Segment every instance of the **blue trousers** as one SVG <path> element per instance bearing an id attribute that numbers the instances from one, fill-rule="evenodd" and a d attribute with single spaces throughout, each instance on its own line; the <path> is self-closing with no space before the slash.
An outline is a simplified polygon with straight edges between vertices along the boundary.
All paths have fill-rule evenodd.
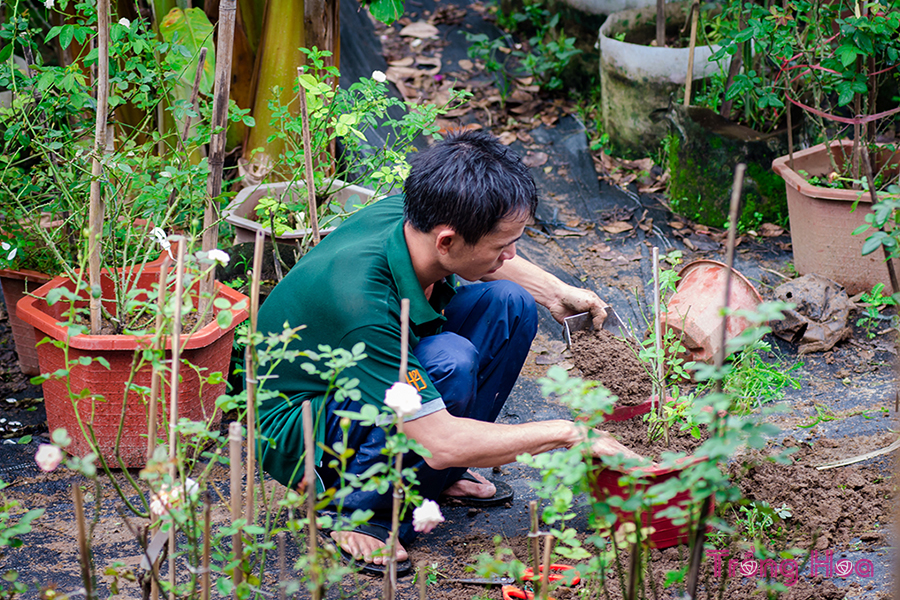
<path id="1" fill-rule="evenodd" d="M 491 422 L 496 420 L 518 376 L 537 330 L 537 312 L 533 297 L 517 284 L 505 280 L 462 286 L 443 312 L 447 320 L 440 334 L 423 338 L 413 351 L 441 395 L 449 413 L 455 416 Z M 373 465 L 387 459 L 381 452 L 385 444 L 385 431 L 378 427 L 367 427 L 354 420 L 348 433 L 348 446 L 356 451 L 347 469 L 349 473 L 362 474 Z M 415 467 L 419 483 L 418 491 L 426 498 L 436 500 L 441 493 L 461 477 L 466 469 L 462 467 L 439 470 L 431 469 L 419 455 L 409 454 L 404 457 L 404 467 Z M 357 489 L 343 498 L 342 512 L 349 515 L 354 509 L 373 510 L 376 515 L 369 522 L 391 528 L 392 491 L 382 494 L 372 491 L 363 492 Z M 344 437 L 334 410 L 359 410 L 359 405 L 330 401 L 326 407 L 326 444 L 330 447 Z M 325 466 L 317 469 L 326 488 L 340 485 L 339 473 Z M 416 537 L 411 524 L 411 515 L 407 514 L 400 530 L 400 539 L 406 545 Z"/>

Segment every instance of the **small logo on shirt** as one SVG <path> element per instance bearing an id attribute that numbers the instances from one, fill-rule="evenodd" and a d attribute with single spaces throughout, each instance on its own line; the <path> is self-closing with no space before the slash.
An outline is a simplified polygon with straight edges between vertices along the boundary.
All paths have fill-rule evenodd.
<path id="1" fill-rule="evenodd" d="M 407 380 L 408 384 L 416 388 L 417 391 L 421 391 L 427 387 L 427 385 L 424 379 L 418 370 L 412 370 L 407 373 Z"/>

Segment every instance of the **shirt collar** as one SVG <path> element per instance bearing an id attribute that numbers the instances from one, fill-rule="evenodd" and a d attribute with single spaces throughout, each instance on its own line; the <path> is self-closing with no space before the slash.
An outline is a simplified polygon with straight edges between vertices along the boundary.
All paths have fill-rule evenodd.
<path id="1" fill-rule="evenodd" d="M 421 325 L 438 320 L 442 322 L 446 320 L 441 313 L 437 312 L 426 299 L 413 267 L 404 233 L 404 220 L 401 219 L 394 231 L 388 238 L 386 253 L 388 263 L 401 298 L 408 298 L 410 302 L 410 322 L 417 325 Z M 435 287 L 448 285 L 443 282 L 439 282 Z"/>

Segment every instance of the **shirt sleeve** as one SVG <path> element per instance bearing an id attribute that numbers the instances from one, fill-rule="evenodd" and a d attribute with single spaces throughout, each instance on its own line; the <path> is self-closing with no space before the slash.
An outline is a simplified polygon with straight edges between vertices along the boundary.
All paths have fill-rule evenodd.
<path id="1" fill-rule="evenodd" d="M 343 372 L 343 376 L 357 379 L 362 402 L 383 406 L 385 393 L 398 379 L 401 359 L 400 354 L 400 330 L 378 325 L 369 325 L 352 330 L 341 341 L 341 347 L 350 348 L 360 342 L 364 342 L 366 358 L 356 365 Z M 425 370 L 411 350 L 408 356 L 407 383 L 415 387 L 422 399 L 422 408 L 414 415 L 406 419 L 408 421 L 417 419 L 445 408 L 444 402 Z"/>

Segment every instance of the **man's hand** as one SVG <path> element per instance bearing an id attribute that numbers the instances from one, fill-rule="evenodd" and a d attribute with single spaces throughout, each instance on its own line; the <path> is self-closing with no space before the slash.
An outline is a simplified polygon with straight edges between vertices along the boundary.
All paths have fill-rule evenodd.
<path id="1" fill-rule="evenodd" d="M 642 459 L 643 457 L 625 446 L 606 432 L 595 429 L 594 432 L 598 435 L 592 441 L 591 448 L 591 452 L 594 457 L 607 456 L 613 456 L 617 454 L 622 454 L 625 458 L 632 459 Z"/>
<path id="2" fill-rule="evenodd" d="M 608 306 L 597 294 L 589 290 L 578 288 L 562 283 L 554 301 L 546 305 L 552 315 L 558 322 L 562 323 L 566 317 L 586 312 L 591 313 L 594 329 L 600 330 L 607 315 L 605 308 Z"/>

